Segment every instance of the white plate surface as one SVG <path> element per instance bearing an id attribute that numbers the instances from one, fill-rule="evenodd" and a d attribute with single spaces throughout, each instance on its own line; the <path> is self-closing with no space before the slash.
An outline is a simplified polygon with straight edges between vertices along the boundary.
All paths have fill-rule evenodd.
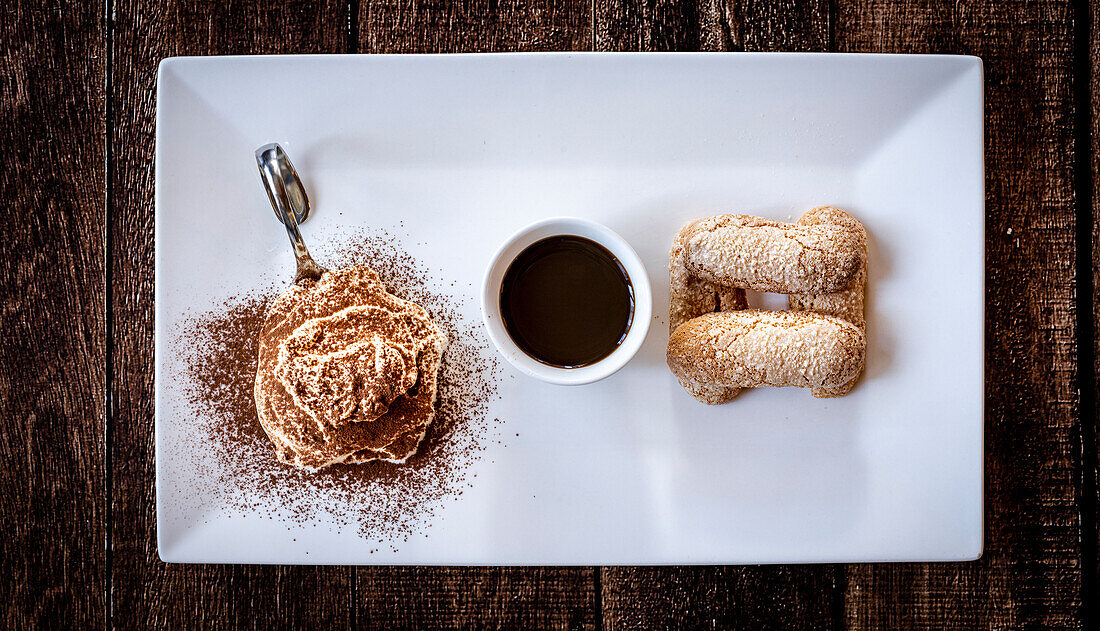
<path id="1" fill-rule="evenodd" d="M 974 559 L 982 551 L 984 222 L 982 65 L 972 57 L 767 54 L 521 54 L 511 55 L 177 58 L 161 63 L 158 86 L 156 183 L 157 512 L 160 557 L 177 562 L 486 564 L 604 564 L 834 562 Z M 513 231 L 541 217 L 572 214 L 604 223 L 628 240 L 643 259 L 653 284 L 654 321 L 645 345 L 627 368 L 597 384 L 573 388 L 548 385 L 506 370 L 492 415 L 500 418 L 508 446 L 489 444 L 473 487 L 440 509 L 429 536 L 377 551 L 351 528 L 308 528 L 212 507 L 190 512 L 172 498 L 198 492 L 194 475 L 169 451 L 204 447 L 184 436 L 178 392 L 165 385 L 179 368 L 165 352 L 185 312 L 208 309 L 230 294 L 292 276 L 292 256 L 261 189 L 251 152 L 272 140 L 283 144 L 307 183 L 317 213 L 303 229 L 307 242 L 322 243 L 337 223 L 388 228 L 404 223 L 412 256 L 456 281 L 456 290 L 474 298 L 491 253 Z M 667 333 L 667 253 L 673 234 L 687 219 L 733 211 L 788 221 L 821 203 L 842 207 L 861 219 L 869 230 L 868 357 L 864 379 L 847 398 L 817 401 L 800 389 L 758 389 L 718 408 L 699 405 L 678 386 L 663 363 Z M 477 299 L 470 299 L 468 316 L 477 320 Z"/>

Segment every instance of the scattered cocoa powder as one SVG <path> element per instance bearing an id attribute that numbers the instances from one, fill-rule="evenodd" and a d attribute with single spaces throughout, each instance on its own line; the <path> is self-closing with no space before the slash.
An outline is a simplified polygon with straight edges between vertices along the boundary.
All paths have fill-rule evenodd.
<path id="1" fill-rule="evenodd" d="M 458 498 L 476 476 L 467 472 L 489 443 L 498 438 L 498 419 L 488 417 L 489 403 L 496 398 L 500 366 L 479 321 L 463 315 L 461 308 L 470 301 L 473 287 L 457 288 L 420 264 L 402 248 L 399 240 L 388 232 L 352 228 L 341 231 L 341 242 L 329 245 L 324 263 L 333 268 L 362 263 L 375 268 L 394 294 L 422 305 L 451 338 L 441 372 L 437 415 L 417 453 L 402 465 L 378 461 L 362 465 L 336 465 L 311 474 L 276 461 L 273 448 L 256 417 L 253 394 L 258 339 L 267 302 L 281 289 L 239 294 L 213 309 L 187 318 L 170 341 L 171 352 L 180 354 L 182 369 L 167 376 L 182 394 L 198 434 L 189 442 L 195 467 L 214 478 L 203 480 L 204 492 L 214 495 L 219 504 L 230 513 L 262 514 L 304 527 L 313 523 L 320 512 L 339 527 L 354 527 L 362 537 L 393 548 L 413 534 L 424 534 L 445 500 Z M 212 456 L 217 467 L 205 466 Z"/>

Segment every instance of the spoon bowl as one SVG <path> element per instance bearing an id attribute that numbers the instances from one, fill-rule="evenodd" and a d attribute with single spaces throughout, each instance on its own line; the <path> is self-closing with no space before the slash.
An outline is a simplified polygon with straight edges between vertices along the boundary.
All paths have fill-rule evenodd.
<path id="1" fill-rule="evenodd" d="M 313 260 L 304 243 L 298 225 L 308 219 L 311 213 L 308 196 L 297 172 L 285 151 L 277 143 L 269 143 L 256 150 L 255 155 L 262 180 L 276 216 L 285 227 L 294 251 L 297 269 L 294 283 L 306 278 L 318 279 L 326 271 Z"/>

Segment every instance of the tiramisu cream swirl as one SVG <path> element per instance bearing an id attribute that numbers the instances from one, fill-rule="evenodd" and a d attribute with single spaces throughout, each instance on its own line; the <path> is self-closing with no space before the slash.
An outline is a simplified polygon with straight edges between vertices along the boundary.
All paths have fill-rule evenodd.
<path id="1" fill-rule="evenodd" d="M 262 427 L 273 442 L 280 461 L 313 471 L 335 463 L 361 463 L 378 459 L 401 463 L 415 453 L 433 418 L 439 368 L 449 340 L 422 307 L 392 295 L 374 270 L 363 265 L 326 272 L 319 280 L 303 280 L 290 287 L 269 306 L 261 335 L 254 393 L 257 411 Z"/>

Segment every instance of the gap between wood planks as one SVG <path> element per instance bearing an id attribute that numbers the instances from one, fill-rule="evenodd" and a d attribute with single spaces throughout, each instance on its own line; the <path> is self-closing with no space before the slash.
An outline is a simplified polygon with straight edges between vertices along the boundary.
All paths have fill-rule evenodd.
<path id="1" fill-rule="evenodd" d="M 1098 613 L 1095 595 L 1100 588 L 1097 584 L 1098 543 L 1097 538 L 1097 407 L 1096 395 L 1097 381 L 1095 351 L 1093 266 L 1094 262 L 1093 241 L 1094 219 L 1092 134 L 1097 122 L 1092 106 L 1092 52 L 1091 47 L 1092 9 L 1090 0 L 1075 0 L 1074 44 L 1075 106 L 1077 110 L 1075 136 L 1076 238 L 1077 242 L 1076 279 L 1077 371 L 1081 451 L 1081 479 L 1082 504 L 1080 512 L 1082 621 L 1084 628 L 1096 628 Z"/>

